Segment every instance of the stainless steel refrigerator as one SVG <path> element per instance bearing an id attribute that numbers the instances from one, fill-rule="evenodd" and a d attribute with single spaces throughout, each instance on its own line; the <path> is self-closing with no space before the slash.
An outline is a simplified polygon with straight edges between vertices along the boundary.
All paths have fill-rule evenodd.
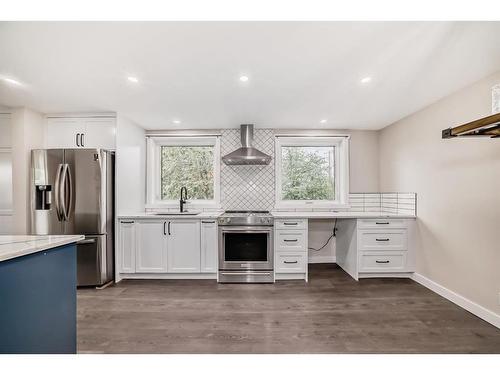
<path id="1" fill-rule="evenodd" d="M 32 149 L 31 162 L 31 230 L 33 234 L 83 234 L 86 238 L 77 244 L 77 264 L 78 286 L 102 286 L 114 278 L 114 152 L 97 149 Z"/>

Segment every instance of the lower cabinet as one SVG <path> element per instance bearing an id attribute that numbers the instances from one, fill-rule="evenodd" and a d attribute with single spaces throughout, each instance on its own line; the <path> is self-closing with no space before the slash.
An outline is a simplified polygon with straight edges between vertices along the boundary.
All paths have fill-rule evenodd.
<path id="1" fill-rule="evenodd" d="M 179 220 L 177 221 L 168 221 L 167 226 L 167 264 L 167 271 L 171 273 L 200 273 L 200 261 L 201 257 L 200 250 L 200 220 Z"/>
<path id="2" fill-rule="evenodd" d="M 165 229 L 166 225 L 164 221 L 143 221 L 137 223 L 137 233 L 136 262 L 136 272 L 143 273 L 162 273 L 167 271 L 167 246 L 166 233 Z"/>
<path id="3" fill-rule="evenodd" d="M 218 270 L 218 246 L 217 225 L 215 220 L 201 220 L 201 272 L 206 273 L 216 273 Z"/>
<path id="4" fill-rule="evenodd" d="M 274 258 L 275 280 L 286 279 L 301 279 L 308 280 L 308 219 L 294 219 L 290 220 L 286 219 L 284 220 L 275 220 L 275 254 Z"/>
<path id="5" fill-rule="evenodd" d="M 195 274 L 199 273 L 206 274 L 216 274 L 218 268 L 217 263 L 218 246 L 217 241 L 217 225 L 215 220 L 179 219 L 168 220 L 148 219 L 120 219 L 118 226 L 118 244 L 116 252 L 118 274 Z M 117 274 L 117 279 L 122 278 Z"/>
<path id="6" fill-rule="evenodd" d="M 134 273 L 136 268 L 136 263 L 135 259 L 136 255 L 136 231 L 135 222 L 131 220 L 121 220 L 119 226 L 119 234 L 118 247 L 116 250 L 116 252 L 119 257 L 119 262 L 117 266 L 120 272 L 129 273 Z"/>
<path id="7" fill-rule="evenodd" d="M 370 277 L 407 277 L 415 271 L 415 259 L 414 236 L 415 219 L 407 218 L 382 218 L 378 219 L 347 219 L 339 220 L 337 224 L 336 253 L 336 263 L 355 279 Z"/>

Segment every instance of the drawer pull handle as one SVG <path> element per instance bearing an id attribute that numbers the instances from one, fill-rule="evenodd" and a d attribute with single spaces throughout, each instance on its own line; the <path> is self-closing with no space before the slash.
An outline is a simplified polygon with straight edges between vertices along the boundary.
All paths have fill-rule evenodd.
<path id="1" fill-rule="evenodd" d="M 213 224 L 216 222 L 214 221 L 202 221 L 202 223 L 207 224 Z"/>
<path id="2" fill-rule="evenodd" d="M 285 264 L 296 264 L 299 262 L 297 261 L 284 261 Z"/>
<path id="3" fill-rule="evenodd" d="M 391 262 L 388 260 L 382 261 L 376 260 L 376 263 L 382 264 L 386 264 Z"/>
<path id="4" fill-rule="evenodd" d="M 291 223 L 285 222 L 282 224 L 287 225 L 294 225 L 294 226 L 299 224 L 297 222 Z"/>
<path id="5" fill-rule="evenodd" d="M 122 224 L 130 224 L 134 223 L 134 221 L 121 221 Z"/>
<path id="6" fill-rule="evenodd" d="M 390 240 L 389 238 L 376 238 L 376 241 L 382 242 L 386 242 Z"/>
<path id="7" fill-rule="evenodd" d="M 282 241 L 287 242 L 296 242 L 299 240 L 297 239 L 285 239 Z"/>
<path id="8" fill-rule="evenodd" d="M 376 222 L 377 225 L 387 225 L 390 223 L 388 222 Z"/>

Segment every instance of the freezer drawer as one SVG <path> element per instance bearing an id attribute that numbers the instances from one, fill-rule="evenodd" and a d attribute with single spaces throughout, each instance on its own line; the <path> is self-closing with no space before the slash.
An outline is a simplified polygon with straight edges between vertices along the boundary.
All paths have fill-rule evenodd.
<path id="1" fill-rule="evenodd" d="M 78 286 L 100 286 L 112 280 L 113 276 L 113 264 L 114 262 L 112 249 L 107 246 L 107 235 L 103 235 L 99 236 L 88 236 L 83 240 L 77 243 L 77 282 Z"/>

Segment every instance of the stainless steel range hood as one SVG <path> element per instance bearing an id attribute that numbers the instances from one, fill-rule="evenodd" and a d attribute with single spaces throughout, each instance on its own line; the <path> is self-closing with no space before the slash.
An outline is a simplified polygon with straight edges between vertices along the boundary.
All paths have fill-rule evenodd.
<path id="1" fill-rule="evenodd" d="M 272 157 L 258 150 L 252 146 L 253 138 L 253 124 L 243 124 L 240 126 L 242 147 L 222 157 L 223 162 L 228 165 L 268 165 Z"/>

